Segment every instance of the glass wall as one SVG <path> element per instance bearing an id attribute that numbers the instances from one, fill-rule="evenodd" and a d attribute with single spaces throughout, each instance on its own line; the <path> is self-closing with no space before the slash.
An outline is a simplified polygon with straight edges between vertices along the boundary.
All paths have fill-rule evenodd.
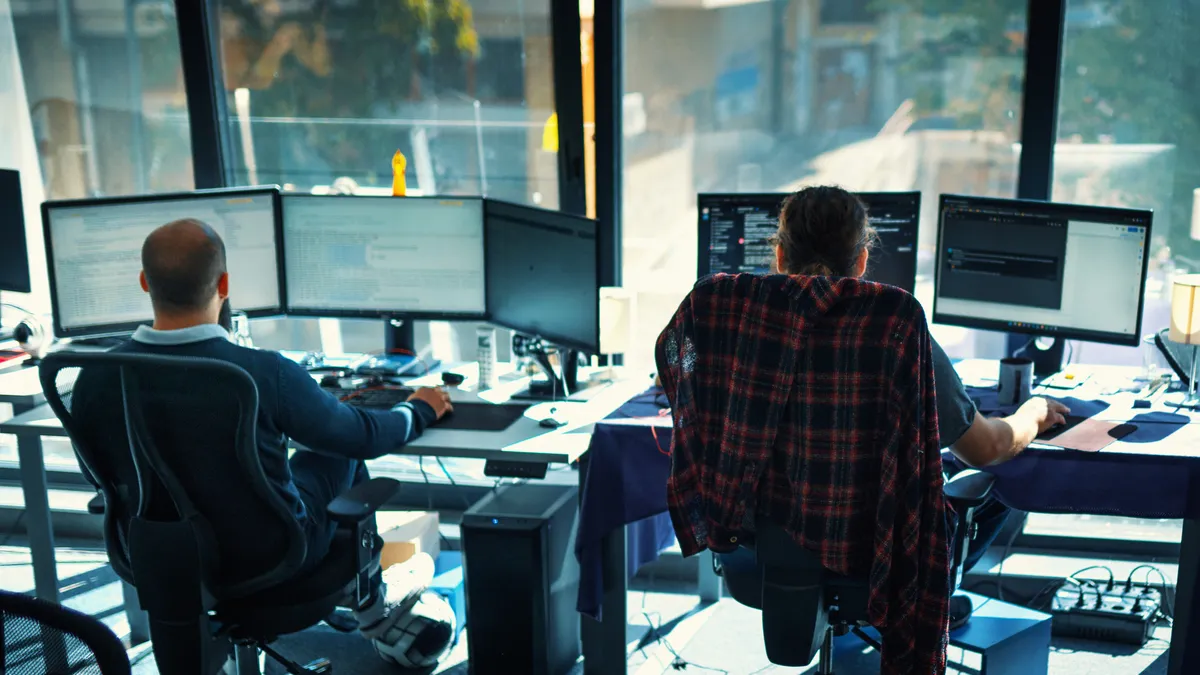
<path id="1" fill-rule="evenodd" d="M 874 2 L 827 2 L 820 0 L 776 0 L 742 3 L 631 0 L 625 3 L 624 187 L 623 224 L 624 284 L 638 292 L 638 352 L 629 356 L 635 365 L 648 365 L 655 336 L 696 278 L 696 192 L 791 191 L 804 184 L 835 183 L 856 190 L 922 190 L 923 195 L 918 298 L 931 300 L 936 196 L 943 191 L 1008 197 L 1015 194 L 1025 46 L 1025 1 L 1013 0 L 963 5 L 936 0 L 882 0 Z M 999 355 L 1004 339 L 996 334 L 937 327 L 936 336 L 953 356 Z"/>
<path id="2" fill-rule="evenodd" d="M 1168 326 L 1171 278 L 1177 273 L 1200 272 L 1200 222 L 1196 199 L 1200 181 L 1200 95 L 1189 85 L 1200 70 L 1200 55 L 1191 48 L 1191 28 L 1200 13 L 1200 0 L 1187 0 L 1147 3 L 1104 3 L 1085 0 L 1068 0 L 1053 180 L 1053 198 L 1060 201 L 1155 210 L 1142 332 L 1152 333 Z M 1055 536 L 1178 542 L 1181 520 L 1154 521 L 1093 516 L 1060 516 L 1032 515 L 1025 528 L 1026 533 Z M 1076 361 L 1141 366 L 1144 356 L 1139 349 L 1077 342 L 1073 349 Z"/>
<path id="3" fill-rule="evenodd" d="M 358 192 L 391 194 L 393 153 L 399 149 L 406 157 L 409 194 L 479 194 L 556 209 L 558 202 L 556 144 L 544 142 L 554 109 L 554 98 L 549 0 L 437 0 L 430 2 L 263 3 L 252 0 L 220 0 L 218 49 L 233 149 L 231 184 L 280 184 L 289 189 L 322 193 L 334 187 Z M 267 345 L 318 348 L 321 342 L 315 320 L 256 327 L 256 336 Z M 382 329 L 377 322 L 341 322 L 345 349 L 366 352 L 382 346 Z"/>
<path id="4" fill-rule="evenodd" d="M 191 149 L 177 28 L 171 2 L 138 3 L 118 0 L 101 3 L 12 2 L 11 17 L 19 66 L 47 199 L 184 190 L 193 189 Z M 0 115 L 7 120 L 17 111 L 3 110 Z"/>

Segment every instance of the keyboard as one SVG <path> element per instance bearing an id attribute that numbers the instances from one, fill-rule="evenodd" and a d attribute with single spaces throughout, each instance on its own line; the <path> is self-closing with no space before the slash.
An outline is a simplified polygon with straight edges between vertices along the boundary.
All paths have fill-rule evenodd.
<path id="1" fill-rule="evenodd" d="M 441 429 L 473 431 L 503 431 L 524 415 L 529 406 L 524 404 L 496 404 L 480 402 L 459 402 L 454 404 L 454 411 L 437 422 L 436 427 Z M 402 402 L 407 401 L 414 390 L 403 388 L 372 388 L 352 390 L 329 388 L 327 390 L 349 405 L 368 409 L 387 410 Z"/>
<path id="2" fill-rule="evenodd" d="M 367 388 L 350 390 L 327 389 L 345 403 L 352 406 L 373 409 L 389 409 L 400 403 L 407 401 L 414 391 L 406 388 Z"/>

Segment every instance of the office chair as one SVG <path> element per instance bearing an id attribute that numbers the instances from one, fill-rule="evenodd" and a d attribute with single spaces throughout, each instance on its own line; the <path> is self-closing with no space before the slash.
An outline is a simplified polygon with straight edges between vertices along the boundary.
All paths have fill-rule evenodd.
<path id="1" fill-rule="evenodd" d="M 232 653 L 237 674 L 257 673 L 260 649 L 294 675 L 331 672 L 331 665 L 322 659 L 304 666 L 292 662 L 269 646 L 278 636 L 303 630 L 331 616 L 337 607 L 362 608 L 369 601 L 383 543 L 374 530 L 373 513 L 398 491 L 396 480 L 374 479 L 346 491 L 327 507 L 338 531 L 327 555 L 317 564 L 305 570 L 306 540 L 300 525 L 267 479 L 257 448 L 258 391 L 249 374 L 235 365 L 216 360 L 143 354 L 58 352 L 47 356 L 40 366 L 40 378 L 47 400 L 72 440 L 83 470 L 93 478 L 103 496 L 105 542 L 115 574 L 136 588 L 141 606 L 147 612 L 156 662 L 162 673 L 210 675 L 222 669 Z M 128 437 L 118 442 L 101 438 L 72 415 L 70 392 L 59 389 L 60 373 L 69 369 L 79 370 L 75 386 L 90 378 L 114 389 L 106 411 L 124 416 Z M 206 453 L 175 452 L 179 439 L 187 437 L 192 448 L 199 439 L 208 449 Z M 329 622 L 335 629 L 354 630 L 344 620 Z M 221 482 L 202 478 L 222 475 Z"/>
<path id="2" fill-rule="evenodd" d="M 725 580 L 730 596 L 743 605 L 762 610 L 762 629 L 768 660 L 773 664 L 789 667 L 806 667 L 819 652 L 817 675 L 833 675 L 832 638 L 852 631 L 876 650 L 881 646 L 860 628 L 867 622 L 869 579 L 842 576 L 828 571 L 822 566 L 818 555 L 800 546 L 783 527 L 762 519 L 757 525 L 753 550 L 757 567 L 714 566 Z M 969 533 L 974 528 L 974 511 L 985 502 L 992 488 L 995 476 L 975 470 L 964 470 L 945 483 L 944 494 L 961 518 L 953 540 L 952 573 L 954 588 L 958 588 L 964 572 L 963 565 L 968 553 Z"/>
<path id="3" fill-rule="evenodd" d="M 131 667 L 124 646 L 114 633 L 99 620 L 61 605 L 22 594 L 0 591 L 0 673 L 11 675 L 64 675 L 69 674 L 130 675 Z"/>

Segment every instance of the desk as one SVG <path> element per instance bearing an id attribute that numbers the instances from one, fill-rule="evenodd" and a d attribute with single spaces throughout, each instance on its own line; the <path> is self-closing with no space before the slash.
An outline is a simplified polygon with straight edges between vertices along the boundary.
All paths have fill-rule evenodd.
<path id="1" fill-rule="evenodd" d="M 1138 421 L 1138 431 L 1096 453 L 1030 448 L 1013 461 L 989 470 L 997 476 L 996 494 L 1008 505 L 1025 511 L 1184 519 L 1176 598 L 1176 613 L 1169 658 L 1169 675 L 1200 674 L 1200 586 L 1197 582 L 1200 571 L 1200 415 L 1174 411 L 1159 404 L 1149 410 L 1131 408 L 1132 396 L 1120 394 L 1102 401 L 1108 404 L 1099 416 L 1123 422 L 1121 410 L 1134 416 L 1153 413 L 1155 421 Z M 601 622 L 585 621 L 598 634 L 591 646 L 585 642 L 585 673 L 603 675 L 624 672 L 625 650 L 625 602 L 627 587 L 624 527 L 631 519 L 602 534 L 603 610 Z M 640 396 L 621 408 L 613 419 L 598 423 L 593 444 L 602 443 L 627 456 L 635 456 L 641 472 L 638 484 L 665 485 L 671 461 L 660 449 L 668 449 L 672 431 L 668 418 L 658 418 L 653 394 Z M 666 511 L 665 489 L 639 495 L 636 519 Z M 1082 388 L 1071 392 L 1054 392 L 1060 396 L 1090 396 L 1090 390 Z"/>
<path id="2" fill-rule="evenodd" d="M 618 381 L 590 395 L 586 402 L 554 402 L 557 416 L 567 422 L 566 426 L 552 430 L 539 426 L 538 420 L 547 413 L 540 408 L 551 404 L 536 405 L 506 430 L 498 432 L 428 429 L 423 436 L 396 452 L 402 455 L 486 459 L 551 463 L 573 463 L 587 452 L 594 422 L 605 417 L 645 385 L 645 381 Z M 0 424 L 0 433 L 17 435 L 21 473 L 37 596 L 58 602 L 58 583 L 41 439 L 45 437 L 67 438 L 66 431 L 45 401 L 35 368 L 27 368 L 10 374 L 0 374 L 0 401 L 14 404 L 14 417 Z M 454 391 L 451 398 L 458 400 L 473 398 L 472 394 Z M 127 609 L 133 605 L 127 588 Z M 131 615 L 131 626 L 135 625 L 135 617 Z"/>

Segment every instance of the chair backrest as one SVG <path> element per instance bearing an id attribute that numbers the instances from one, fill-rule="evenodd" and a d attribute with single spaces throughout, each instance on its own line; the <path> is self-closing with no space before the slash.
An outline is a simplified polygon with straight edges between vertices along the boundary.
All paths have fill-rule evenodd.
<path id="1" fill-rule="evenodd" d="M 182 567 L 195 568 L 207 592 L 217 599 L 240 597 L 278 584 L 295 574 L 303 564 L 307 547 L 301 526 L 266 476 L 268 472 L 287 479 L 287 465 L 264 467 L 257 444 L 258 392 L 253 380 L 243 368 L 221 360 L 121 352 L 93 353 L 57 352 L 44 358 L 39 372 L 46 398 L 70 436 L 82 465 L 104 494 L 107 544 L 114 569 L 146 596 L 151 584 L 169 595 Z M 76 370 L 72 392 L 60 385 Z M 144 532 L 140 546 L 134 529 Z M 163 575 L 149 571 L 163 568 Z"/>
<path id="2" fill-rule="evenodd" d="M 130 675 L 131 666 L 124 647 L 116 635 L 100 621 L 64 606 L 22 594 L 0 591 L 0 672 L 12 675 L 64 675 L 68 674 L 93 675 Z"/>

